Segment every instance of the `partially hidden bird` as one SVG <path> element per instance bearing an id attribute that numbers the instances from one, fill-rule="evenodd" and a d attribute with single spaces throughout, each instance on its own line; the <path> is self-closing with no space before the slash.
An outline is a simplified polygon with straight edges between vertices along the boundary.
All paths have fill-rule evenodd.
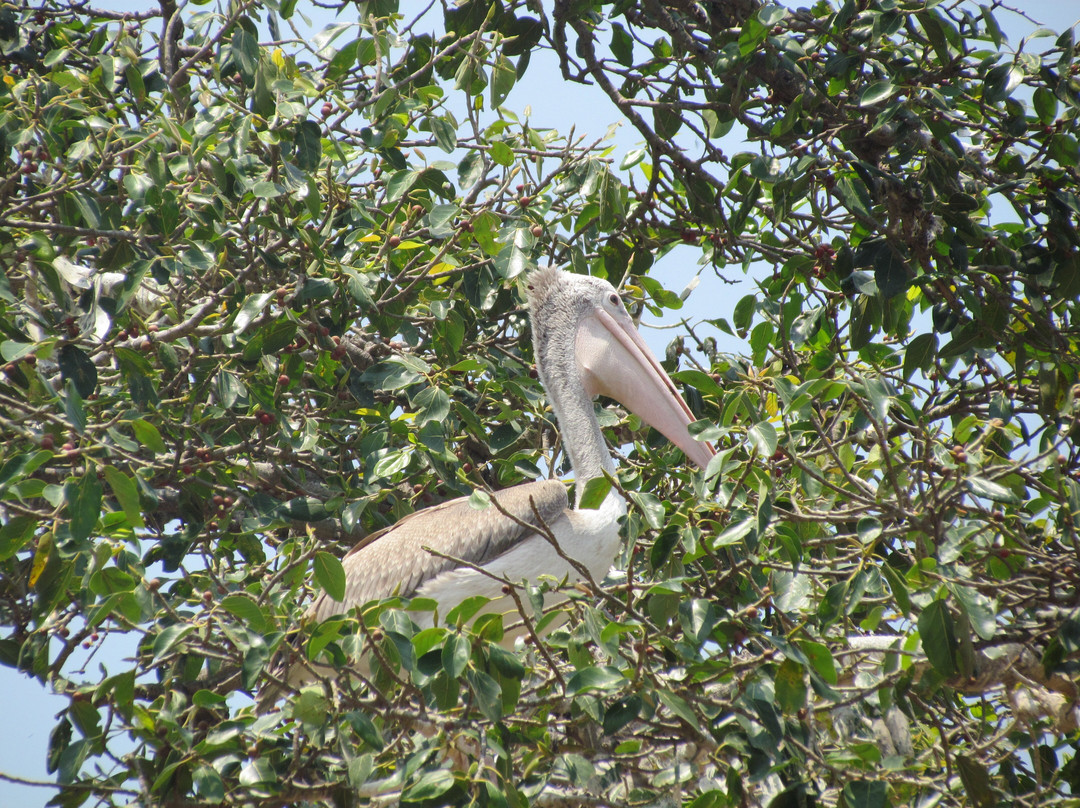
<path id="1" fill-rule="evenodd" d="M 607 281 L 546 266 L 527 275 L 526 284 L 536 368 L 561 431 L 562 444 L 572 464 L 576 507 L 570 508 L 566 483 L 556 479 L 520 484 L 489 495 L 498 504 L 477 510 L 466 496 L 418 511 L 360 541 L 343 559 L 346 581 L 345 599 L 339 602 L 323 591 L 308 609 L 307 619 L 316 622 L 390 596 L 434 599 L 442 616 L 466 599 L 478 595 L 492 599 L 486 611 L 517 612 L 504 587 L 545 576 L 576 581 L 583 577 L 569 558 L 579 563 L 599 582 L 614 562 L 619 543 L 619 520 L 627 511 L 625 498 L 612 486 L 598 508 L 579 508 L 589 480 L 615 475 L 615 466 L 594 410 L 593 398 L 601 394 L 616 400 L 664 435 L 702 469 L 715 453 L 708 443 L 696 440 L 687 428 L 696 418 L 634 325 L 617 290 Z M 286 678 L 293 687 L 311 679 L 311 667 L 293 665 Z M 414 612 L 419 625 L 433 625 L 432 612 Z"/>

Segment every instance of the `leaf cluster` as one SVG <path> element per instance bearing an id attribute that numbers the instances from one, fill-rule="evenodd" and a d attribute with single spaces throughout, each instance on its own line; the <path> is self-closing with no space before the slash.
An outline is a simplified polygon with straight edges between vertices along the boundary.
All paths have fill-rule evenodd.
<path id="1" fill-rule="evenodd" d="M 792 10 L 755 3 L 451 3 L 416 22 L 391 0 L 342 5 L 335 20 L 312 35 L 297 2 L 237 3 L 123 13 L 53 2 L 0 8 L 0 424 L 0 659 L 64 696 L 47 755 L 59 805 L 481 804 L 894 805 L 1066 805 L 1076 793 L 1079 461 L 1077 453 L 1080 75 L 1073 31 L 1006 43 L 995 6 L 880 1 Z M 683 322 L 665 359 L 718 455 L 698 474 L 631 416 L 600 407 L 599 420 L 622 457 L 616 483 L 631 505 L 615 570 L 588 593 L 545 578 L 511 590 L 523 617 L 491 615 L 469 600 L 431 629 L 416 625 L 432 603 L 391 599 L 314 625 L 301 619 L 313 593 L 344 589 L 340 556 L 360 538 L 428 504 L 559 473 L 567 462 L 534 372 L 519 284 L 526 270 L 550 262 L 608 278 L 654 315 L 709 296 L 703 322 Z M 532 123 L 504 106 L 541 47 L 553 50 L 564 81 L 595 84 L 643 141 L 616 166 L 607 148 Z M 701 257 L 701 283 L 679 296 L 652 262 L 681 243 Z M 279 678 L 280 655 L 293 654 L 318 672 L 317 684 L 291 692 Z M 757 291 L 726 304 L 727 272 L 757 276 Z M 276 710 L 260 710 L 251 697 L 276 686 L 289 693 Z M 745 357 L 718 351 L 723 335 L 748 340 Z M 748 145 L 730 155 L 720 140 L 733 131 Z M 516 631 L 528 640 L 513 653 L 504 639 Z"/>

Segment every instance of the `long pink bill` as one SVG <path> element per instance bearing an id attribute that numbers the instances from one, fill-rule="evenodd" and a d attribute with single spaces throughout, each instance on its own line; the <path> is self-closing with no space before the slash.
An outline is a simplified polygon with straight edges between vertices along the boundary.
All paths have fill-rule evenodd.
<path id="1" fill-rule="evenodd" d="M 614 398 L 664 435 L 698 466 L 704 469 L 715 452 L 708 443 L 695 440 L 686 427 L 695 419 L 688 406 L 627 315 L 617 317 L 598 307 L 580 322 L 576 339 L 576 356 L 586 390 L 591 397 L 601 394 Z"/>

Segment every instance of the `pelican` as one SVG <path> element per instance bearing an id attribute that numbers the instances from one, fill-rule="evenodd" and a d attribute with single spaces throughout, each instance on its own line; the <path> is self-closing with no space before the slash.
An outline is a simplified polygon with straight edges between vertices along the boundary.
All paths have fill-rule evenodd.
<path id="1" fill-rule="evenodd" d="M 486 608 L 507 613 L 515 608 L 504 593 L 506 582 L 519 583 L 542 575 L 579 580 L 581 574 L 563 555 L 581 563 L 597 581 L 607 574 L 619 545 L 619 520 L 626 512 L 626 502 L 613 487 L 597 509 L 579 508 L 588 481 L 616 471 L 594 411 L 593 399 L 601 393 L 621 403 L 667 437 L 702 469 L 714 453 L 710 445 L 694 440 L 687 428 L 695 417 L 635 327 L 616 289 L 606 281 L 549 267 L 532 272 L 527 279 L 527 293 L 537 370 L 562 433 L 562 441 L 573 466 L 576 495 L 575 507 L 570 509 L 566 486 L 559 479 L 526 483 L 491 494 L 498 504 L 479 511 L 464 497 L 412 513 L 393 525 L 362 540 L 342 559 L 347 583 L 344 601 L 336 601 L 323 591 L 310 608 L 308 618 L 319 622 L 372 601 L 392 596 L 432 598 L 438 603 L 438 614 L 444 615 L 469 596 L 482 595 L 495 601 Z M 550 532 L 563 552 L 562 556 L 542 532 Z"/>

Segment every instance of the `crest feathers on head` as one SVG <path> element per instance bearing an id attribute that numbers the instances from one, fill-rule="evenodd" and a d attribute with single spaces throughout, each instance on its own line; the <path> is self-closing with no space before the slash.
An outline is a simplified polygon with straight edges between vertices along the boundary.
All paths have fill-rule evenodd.
<path id="1" fill-rule="evenodd" d="M 555 266 L 541 267 L 529 274 L 526 280 L 527 297 L 530 309 L 534 312 L 543 307 L 551 293 L 560 283 L 564 272 Z"/>

